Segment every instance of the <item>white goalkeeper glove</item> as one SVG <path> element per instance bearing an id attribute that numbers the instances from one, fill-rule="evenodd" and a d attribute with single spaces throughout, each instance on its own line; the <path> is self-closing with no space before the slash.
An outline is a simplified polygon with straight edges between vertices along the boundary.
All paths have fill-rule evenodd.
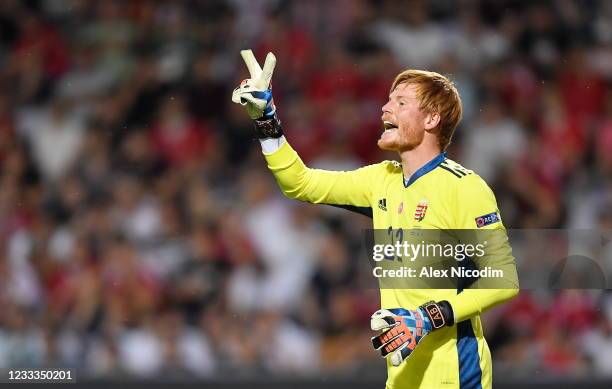
<path id="1" fill-rule="evenodd" d="M 264 65 L 263 70 L 260 66 L 251 50 L 242 50 L 241 54 L 250 74 L 250 78 L 246 79 L 241 82 L 240 86 L 233 90 L 232 101 L 246 107 L 247 112 L 252 119 L 270 118 L 274 116 L 275 110 L 271 89 L 271 80 L 276 63 L 276 58 L 273 53 L 268 53 Z"/>
<path id="2" fill-rule="evenodd" d="M 241 53 L 250 74 L 251 78 L 243 80 L 240 85 L 233 92 L 232 97 L 232 101 L 238 104 L 245 106 L 248 114 L 254 121 L 256 134 L 259 139 L 275 138 L 279 138 L 283 136 L 282 126 L 276 114 L 276 108 L 273 100 L 271 88 L 271 79 L 276 63 L 276 58 L 273 53 L 268 53 L 262 70 L 251 50 L 242 50 Z"/>

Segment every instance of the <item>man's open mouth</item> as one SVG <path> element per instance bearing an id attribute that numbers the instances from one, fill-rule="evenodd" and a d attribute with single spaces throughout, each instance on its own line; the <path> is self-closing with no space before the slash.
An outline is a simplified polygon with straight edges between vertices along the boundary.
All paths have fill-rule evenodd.
<path id="1" fill-rule="evenodd" d="M 383 124 L 385 132 L 386 131 L 392 131 L 397 129 L 397 125 L 393 123 L 388 121 L 384 121 Z"/>

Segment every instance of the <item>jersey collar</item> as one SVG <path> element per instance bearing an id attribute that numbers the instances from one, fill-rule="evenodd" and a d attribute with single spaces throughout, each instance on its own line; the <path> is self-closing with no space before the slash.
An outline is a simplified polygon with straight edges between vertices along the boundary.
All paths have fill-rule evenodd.
<path id="1" fill-rule="evenodd" d="M 408 180 L 403 179 L 404 183 L 404 187 L 407 188 L 419 178 L 424 175 L 428 173 L 437 167 L 441 163 L 446 159 L 447 154 L 446 152 L 442 152 L 433 159 L 428 162 L 412 174 Z"/>

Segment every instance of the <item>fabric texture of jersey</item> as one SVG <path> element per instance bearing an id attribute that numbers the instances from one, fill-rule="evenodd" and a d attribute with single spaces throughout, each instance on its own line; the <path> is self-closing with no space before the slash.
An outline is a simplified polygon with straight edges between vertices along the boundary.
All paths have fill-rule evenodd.
<path id="1" fill-rule="evenodd" d="M 477 174 L 448 159 L 443 152 L 405 180 L 400 162 L 386 161 L 346 172 L 327 171 L 307 168 L 289 143 L 285 142 L 272 153 L 264 153 L 269 167 L 283 192 L 291 198 L 318 204 L 329 204 L 343 207 L 373 217 L 373 228 L 398 230 L 419 228 L 426 229 L 500 229 L 505 232 L 494 195 L 485 182 Z M 488 388 L 492 387 L 490 351 L 484 338 L 479 313 L 514 296 L 518 290 L 518 280 L 515 288 L 495 289 L 381 289 L 381 309 L 397 308 L 414 309 L 429 301 L 448 300 L 454 312 L 455 325 L 434 331 L 422 341 L 408 360 L 396 368 L 388 362 L 388 376 L 386 387 L 391 389 L 432 388 Z"/>

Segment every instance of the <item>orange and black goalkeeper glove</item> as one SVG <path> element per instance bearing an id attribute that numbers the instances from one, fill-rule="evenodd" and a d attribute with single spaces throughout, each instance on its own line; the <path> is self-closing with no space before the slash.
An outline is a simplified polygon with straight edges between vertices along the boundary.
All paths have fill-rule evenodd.
<path id="1" fill-rule="evenodd" d="M 390 356 L 390 361 L 394 366 L 398 366 L 410 356 L 422 339 L 432 331 L 447 326 L 452 326 L 454 322 L 452 308 L 446 300 L 439 302 L 429 302 L 414 310 L 408 310 L 401 308 L 377 310 L 371 317 L 371 329 L 377 331 L 383 330 L 381 334 L 372 338 L 372 344 L 376 350 L 380 350 L 382 357 Z"/>

